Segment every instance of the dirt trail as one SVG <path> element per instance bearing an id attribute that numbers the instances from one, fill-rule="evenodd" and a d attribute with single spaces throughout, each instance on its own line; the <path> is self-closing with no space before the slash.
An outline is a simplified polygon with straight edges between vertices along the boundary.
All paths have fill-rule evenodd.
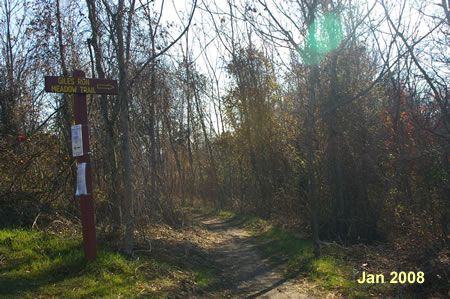
<path id="1" fill-rule="evenodd" d="M 272 264 L 262 256 L 259 246 L 253 238 L 245 231 L 218 217 L 203 215 L 198 215 L 194 219 L 207 229 L 216 239 L 215 246 L 209 249 L 210 254 L 217 264 L 221 266 L 223 271 L 222 275 L 230 281 L 232 286 L 231 296 L 238 298 L 317 298 L 314 296 L 305 294 L 305 289 L 311 288 L 300 281 L 293 281 L 285 279 L 282 274 L 281 266 Z"/>

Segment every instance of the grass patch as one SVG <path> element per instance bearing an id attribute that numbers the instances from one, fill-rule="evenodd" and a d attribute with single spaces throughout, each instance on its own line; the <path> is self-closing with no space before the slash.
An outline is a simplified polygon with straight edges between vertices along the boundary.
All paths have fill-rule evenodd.
<path id="1" fill-rule="evenodd" d="M 236 213 L 229 211 L 218 211 L 215 213 L 219 216 L 220 216 L 225 219 L 230 220 L 236 218 Z"/>
<path id="2" fill-rule="evenodd" d="M 390 285 L 378 285 L 358 284 L 353 274 L 353 262 L 342 257 L 347 254 L 338 247 L 326 246 L 322 246 L 322 255 L 319 259 L 314 258 L 312 241 L 292 232 L 275 227 L 268 221 L 252 216 L 241 216 L 231 212 L 225 211 L 221 211 L 216 214 L 224 218 L 245 229 L 252 235 L 261 242 L 262 253 L 267 257 L 275 264 L 283 264 L 285 277 L 301 277 L 314 282 L 325 290 L 325 292 L 337 292 L 346 297 L 351 298 L 369 298 L 378 295 L 382 296 L 390 291 Z"/>
<path id="3" fill-rule="evenodd" d="M 214 275 L 202 269 L 191 270 L 190 267 L 180 267 L 175 261 L 171 263 L 163 262 L 154 258 L 140 257 L 137 261 L 128 259 L 120 254 L 104 248 L 99 248 L 98 257 L 94 262 L 85 263 L 82 244 L 80 240 L 68 239 L 40 232 L 16 229 L 1 229 L 0 234 L 0 296 L 5 298 L 76 297 L 169 297 L 175 294 L 192 294 L 195 285 L 205 289 L 217 283 Z"/>
<path id="4" fill-rule="evenodd" d="M 213 291 L 217 288 L 214 287 L 220 283 L 220 281 L 218 281 L 217 277 L 210 272 L 206 272 L 202 271 L 204 272 L 194 272 L 194 278 L 196 282 L 197 285 L 201 288 L 207 291 Z"/>
<path id="5" fill-rule="evenodd" d="M 235 225 L 242 227 L 248 230 L 253 233 L 262 230 L 266 229 L 269 224 L 267 221 L 255 216 L 240 215 L 230 211 L 214 211 L 213 213 L 218 216 L 227 221 L 229 221 Z"/>

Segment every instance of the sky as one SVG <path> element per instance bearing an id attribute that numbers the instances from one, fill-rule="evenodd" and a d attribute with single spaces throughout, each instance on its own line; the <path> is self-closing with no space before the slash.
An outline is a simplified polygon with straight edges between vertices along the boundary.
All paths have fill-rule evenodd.
<path id="1" fill-rule="evenodd" d="M 189 33 L 189 46 L 198 69 L 212 76 L 212 71 L 209 66 L 215 70 L 222 88 L 216 91 L 220 96 L 225 93 L 230 83 L 224 70 L 224 65 L 230 56 L 225 46 L 229 46 L 226 37 L 231 35 L 230 30 L 231 26 L 228 2 L 224 0 L 219 1 L 207 0 L 199 0 L 199 6 L 196 10 L 192 27 Z M 395 24 L 401 24 L 400 28 L 407 35 L 413 36 L 417 39 L 426 34 L 433 25 L 432 15 L 441 14 L 439 4 L 440 0 L 423 1 L 419 0 L 385 0 L 390 11 L 389 15 Z M 364 22 L 376 23 L 378 19 L 382 21 L 374 32 L 360 31 L 361 40 L 374 47 L 378 46 L 385 50 L 392 41 L 392 31 L 384 17 L 385 13 L 380 1 L 370 0 L 354 0 L 345 2 L 360 6 L 359 16 L 365 15 L 373 6 L 374 8 Z M 166 22 L 185 23 L 186 16 L 192 9 L 192 1 L 166 0 L 162 20 Z M 331 26 L 338 33 L 331 45 L 325 46 L 318 37 L 317 50 L 324 55 L 338 46 L 340 41 L 345 39 L 345 24 L 347 20 L 345 16 L 340 20 L 332 16 L 325 16 L 319 27 L 324 28 Z M 279 20 L 288 20 L 277 12 L 276 6 L 286 9 L 286 13 L 294 20 L 301 17 L 295 15 L 293 10 L 285 7 L 285 1 L 279 0 L 267 0 L 270 9 Z M 278 46 L 270 55 L 274 55 L 280 65 L 288 60 L 289 51 Z M 245 45 L 245 32 L 252 28 L 248 23 L 238 22 L 234 28 L 235 32 L 239 31 L 244 34 L 241 42 Z M 384 58 L 394 61 L 399 53 L 404 53 L 407 49 L 399 42 L 389 56 Z M 305 37 L 294 33 L 293 37 L 300 47 L 305 43 Z M 251 36 L 254 45 L 262 47 L 263 43 L 255 32 Z M 283 22 L 283 26 L 292 32 L 296 32 L 295 23 Z M 246 0 L 231 0 L 236 7 L 243 8 Z M 261 6 L 257 6 L 258 14 L 268 17 L 267 13 L 262 10 Z M 183 38 L 177 48 L 186 47 L 186 40 Z M 218 13 L 212 16 L 204 9 L 205 5 L 213 12 Z M 416 47 L 427 47 L 427 39 Z M 216 35 L 216 25 L 221 31 L 220 35 Z M 259 16 L 259 20 L 263 20 L 263 17 Z M 426 57 L 419 57 L 420 60 Z M 214 18 L 215 26 L 212 21 Z M 316 32 L 320 32 L 319 28 Z"/>
<path id="2" fill-rule="evenodd" d="M 228 0 L 198 0 L 198 6 L 195 12 L 192 24 L 187 36 L 191 53 L 191 57 L 195 62 L 197 68 L 211 79 L 215 74 L 220 83 L 218 88 L 214 91 L 217 96 L 223 96 L 229 86 L 230 81 L 225 71 L 225 66 L 230 56 L 228 51 L 230 47 L 227 37 L 229 38 L 231 25 L 229 11 Z M 425 34 L 431 25 L 431 15 L 440 13 L 439 0 L 426 1 L 416 0 L 405 0 L 406 8 L 414 3 L 415 9 L 404 9 L 402 23 L 406 31 L 413 32 L 418 36 Z M 172 37 L 176 37 L 187 22 L 187 18 L 192 10 L 192 0 L 188 1 L 180 0 L 164 0 L 164 6 L 162 17 L 162 24 L 175 24 L 170 30 Z M 377 40 L 383 48 L 389 43 L 390 30 L 385 21 L 377 30 Z M 244 33 L 241 37 L 236 33 L 244 47 L 248 40 L 246 32 L 253 29 L 247 22 L 239 21 L 233 27 L 235 32 Z M 391 8 L 391 16 L 394 22 L 398 21 L 402 0 L 385 0 Z M 281 68 L 283 62 L 287 62 L 289 51 L 277 46 L 270 54 L 277 58 Z M 167 59 L 180 59 L 177 56 L 181 49 L 186 49 L 186 36 L 168 52 Z M 284 7 L 285 0 L 266 0 L 277 18 L 286 20 L 273 8 L 278 5 Z M 353 4 L 358 3 L 364 12 L 374 4 L 376 0 L 352 0 Z M 375 20 L 384 13 L 381 5 L 377 4 L 370 15 L 371 20 Z M 254 45 L 262 47 L 263 43 L 254 31 L 251 36 Z M 236 7 L 242 9 L 247 0 L 231 0 Z M 151 6 L 158 10 L 163 0 L 153 0 Z M 61 0 L 62 9 L 66 9 L 71 0 Z M 419 11 L 428 16 L 426 22 L 420 19 Z M 89 35 L 88 26 L 86 30 L 80 28 L 80 33 L 85 32 L 84 40 Z M 267 13 L 258 6 L 257 11 L 267 18 Z M 297 43 L 302 44 L 302 38 L 298 34 L 295 38 Z M 295 33 L 295 24 L 285 27 Z M 296 18 L 292 10 L 286 9 L 290 17 Z M 137 7 L 146 2 L 148 0 L 137 0 Z M 336 26 L 336 22 L 332 20 L 323 22 Z M 215 103 L 210 103 L 209 108 L 213 112 Z M 331 49 L 320 50 L 325 54 Z M 215 13 L 214 15 L 209 14 L 208 10 Z M 341 38 L 338 38 L 333 49 Z M 360 32 L 370 37 L 368 33 Z M 221 32 L 218 36 L 216 29 Z M 88 22 L 86 13 L 86 22 Z"/>

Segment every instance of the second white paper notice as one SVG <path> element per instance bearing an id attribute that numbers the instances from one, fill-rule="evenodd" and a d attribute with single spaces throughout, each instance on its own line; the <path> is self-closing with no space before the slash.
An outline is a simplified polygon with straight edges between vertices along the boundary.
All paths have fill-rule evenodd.
<path id="1" fill-rule="evenodd" d="M 86 163 L 83 162 L 78 164 L 77 175 L 77 181 L 76 196 L 85 195 L 87 195 L 86 176 Z"/>

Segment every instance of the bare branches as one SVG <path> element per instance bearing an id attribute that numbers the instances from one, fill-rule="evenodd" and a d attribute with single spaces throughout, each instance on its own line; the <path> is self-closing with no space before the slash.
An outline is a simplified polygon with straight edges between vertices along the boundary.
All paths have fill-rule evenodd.
<path id="1" fill-rule="evenodd" d="M 197 6 L 197 0 L 194 0 L 194 2 L 190 16 L 188 20 L 188 24 L 185 26 L 184 30 L 180 33 L 178 37 L 174 39 L 171 43 L 159 52 L 157 53 L 153 53 L 135 74 L 133 78 L 130 80 L 129 85 L 128 85 L 130 89 L 136 81 L 137 79 L 147 66 L 157 58 L 165 53 L 177 43 L 189 29 L 190 26 Z"/>
<path id="2" fill-rule="evenodd" d="M 275 23 L 277 26 L 279 30 L 281 30 L 286 37 L 294 48 L 295 49 L 299 48 L 298 47 L 297 43 L 295 42 L 293 37 L 292 34 L 283 27 L 278 20 L 274 15 L 270 9 L 268 7 L 266 2 L 265 1 L 257 0 L 264 8 L 265 11 L 267 11 L 270 17 Z"/>
<path id="3" fill-rule="evenodd" d="M 416 66 L 422 74 L 427 83 L 437 97 L 440 94 L 428 74 L 419 62 L 414 52 L 412 47 L 411 47 L 406 39 L 405 35 L 399 30 L 399 26 L 394 24 L 393 20 L 390 16 L 384 1 L 382 1 L 382 4 L 384 9 L 386 13 L 387 21 L 388 19 L 389 23 L 394 30 L 396 34 L 400 37 L 403 43 L 406 47 L 408 51 Z"/>

